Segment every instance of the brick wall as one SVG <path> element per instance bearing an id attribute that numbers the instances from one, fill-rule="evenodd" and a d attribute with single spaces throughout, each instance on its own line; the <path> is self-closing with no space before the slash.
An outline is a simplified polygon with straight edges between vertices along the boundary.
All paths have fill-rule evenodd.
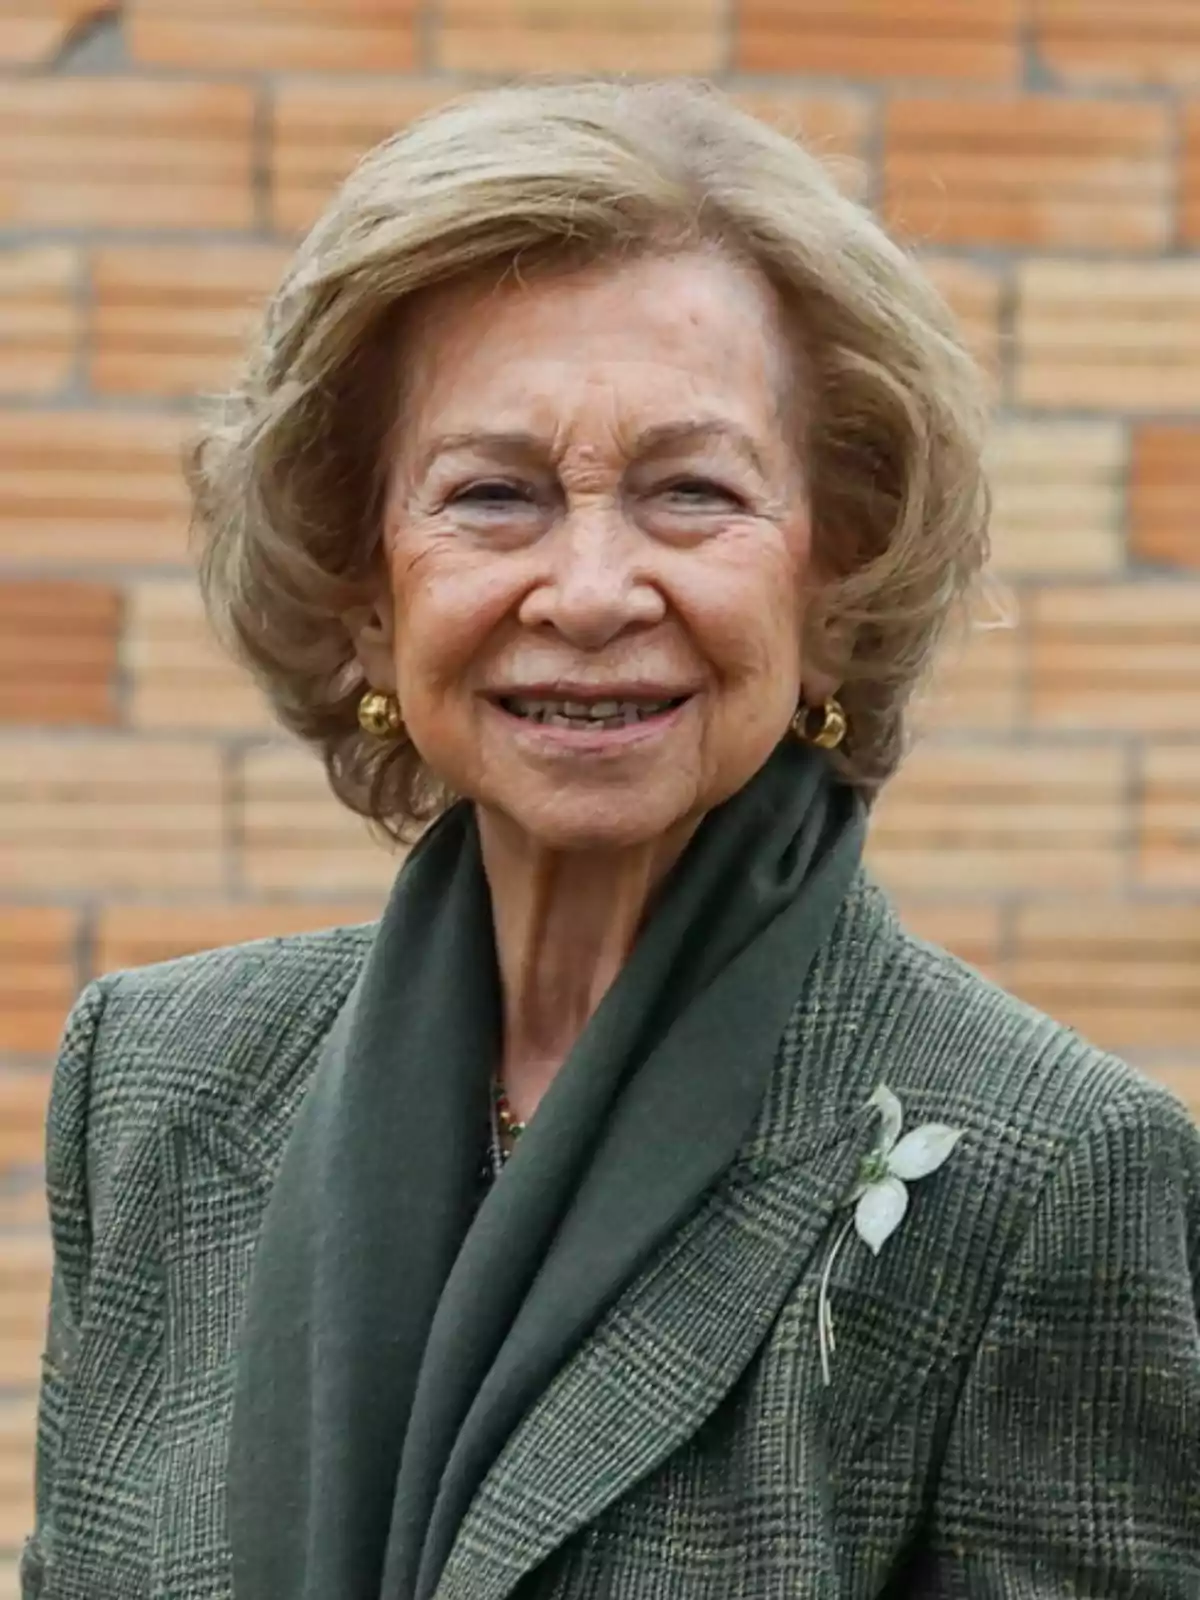
<path id="1" fill-rule="evenodd" d="M 947 667 L 926 711 L 932 734 L 878 811 L 873 858 L 917 925 L 1099 1041 L 1145 1063 L 1200 1106 L 1200 434 L 1200 4 L 1184 0 L 656 0 L 509 0 L 126 0 L 0 0 L 0 1596 L 14 1593 L 10 1558 L 29 1520 L 28 1452 L 47 1258 L 37 1169 L 48 1064 L 67 1003 L 90 974 L 207 945 L 372 914 L 392 865 L 326 797 L 314 762 L 274 738 L 254 694 L 210 647 L 187 576 L 178 453 L 192 392 L 222 382 L 247 321 L 294 240 L 360 150 L 464 82 L 524 68 L 714 73 L 755 107 L 854 162 L 845 175 L 923 253 L 993 375 L 1001 411 L 994 442 L 996 563 L 1018 602 L 1014 628 L 984 633 Z"/>

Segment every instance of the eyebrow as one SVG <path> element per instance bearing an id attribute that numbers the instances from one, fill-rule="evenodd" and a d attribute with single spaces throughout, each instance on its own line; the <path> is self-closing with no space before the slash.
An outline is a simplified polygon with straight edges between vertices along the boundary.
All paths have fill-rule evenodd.
<path id="1" fill-rule="evenodd" d="M 687 419 L 653 426 L 643 430 L 635 437 L 633 455 L 638 458 L 707 443 L 720 442 L 731 446 L 764 478 L 769 476 L 763 454 L 751 435 L 733 423 L 718 419 Z M 435 437 L 421 453 L 416 464 L 418 477 L 423 475 L 440 456 L 473 449 L 495 457 L 505 456 L 526 459 L 544 458 L 549 450 L 546 436 L 526 431 L 475 429 L 447 433 Z"/>

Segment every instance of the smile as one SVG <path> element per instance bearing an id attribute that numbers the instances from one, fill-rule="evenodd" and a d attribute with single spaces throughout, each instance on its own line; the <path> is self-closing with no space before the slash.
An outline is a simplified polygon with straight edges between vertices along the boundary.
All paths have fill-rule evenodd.
<path id="1" fill-rule="evenodd" d="M 602 699 L 589 702 L 568 699 L 516 696 L 501 696 L 497 703 L 509 714 L 526 721 L 548 726 L 587 731 L 618 729 L 650 722 L 668 715 L 682 705 L 688 696 L 653 699 Z"/>

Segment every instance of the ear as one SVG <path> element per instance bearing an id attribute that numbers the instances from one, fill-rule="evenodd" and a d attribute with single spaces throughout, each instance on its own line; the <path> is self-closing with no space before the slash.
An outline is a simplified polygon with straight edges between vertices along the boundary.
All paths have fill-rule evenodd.
<path id="1" fill-rule="evenodd" d="M 390 595 L 385 594 L 379 601 L 343 614 L 343 621 L 349 634 L 359 663 L 370 686 L 377 691 L 396 693 L 396 672 L 394 658 L 394 611 Z"/>
<path id="2" fill-rule="evenodd" d="M 801 688 L 801 698 L 805 705 L 819 707 L 834 696 L 840 681 L 836 675 L 807 667 L 802 673 Z"/>
<path id="3" fill-rule="evenodd" d="M 848 624 L 823 615 L 820 607 L 816 607 L 805 629 L 802 663 L 802 697 L 809 705 L 819 705 L 835 695 L 844 678 L 853 649 L 853 633 Z"/>

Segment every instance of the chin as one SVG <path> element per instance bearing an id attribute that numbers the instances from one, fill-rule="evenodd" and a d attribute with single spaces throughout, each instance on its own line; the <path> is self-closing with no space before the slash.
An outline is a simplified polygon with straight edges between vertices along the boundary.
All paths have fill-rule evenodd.
<path id="1" fill-rule="evenodd" d="M 519 805 L 498 807 L 532 844 L 544 850 L 567 853 L 621 851 L 651 846 L 666 840 L 693 819 L 689 806 L 648 802 L 644 796 L 581 796 L 574 801 L 561 793 L 539 805 Z"/>

